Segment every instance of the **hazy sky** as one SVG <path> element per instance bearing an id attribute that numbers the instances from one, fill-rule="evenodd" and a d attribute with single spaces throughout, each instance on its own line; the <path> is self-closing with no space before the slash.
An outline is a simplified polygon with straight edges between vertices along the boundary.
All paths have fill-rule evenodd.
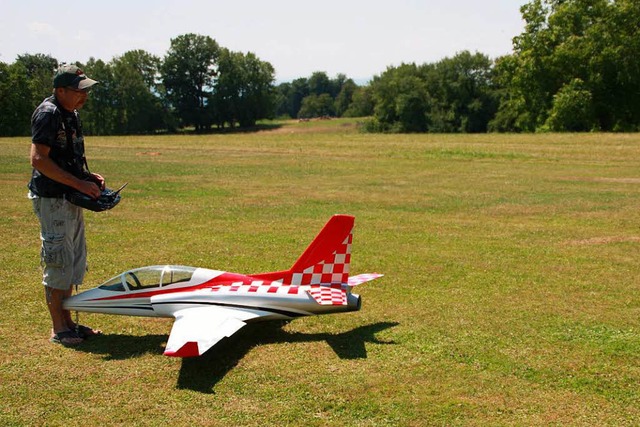
<path id="1" fill-rule="evenodd" d="M 384 72 L 387 66 L 408 62 L 422 63 L 434 62 L 463 50 L 478 51 L 493 58 L 511 52 L 513 37 L 521 33 L 524 27 L 519 9 L 528 0 L 325 0 L 321 1 L 287 0 L 179 0 L 127 1 L 119 0 L 68 2 L 33 0 L 0 0 L 0 61 L 11 64 L 20 53 L 46 53 L 62 62 L 80 61 L 85 63 L 91 56 L 107 62 L 129 50 L 142 49 L 159 56 L 165 56 L 171 39 L 181 34 L 192 33 L 210 36 L 222 46 L 234 51 L 251 52 L 274 66 L 279 82 L 309 76 L 315 71 L 325 71 L 331 78 L 340 72 L 360 81 Z"/>

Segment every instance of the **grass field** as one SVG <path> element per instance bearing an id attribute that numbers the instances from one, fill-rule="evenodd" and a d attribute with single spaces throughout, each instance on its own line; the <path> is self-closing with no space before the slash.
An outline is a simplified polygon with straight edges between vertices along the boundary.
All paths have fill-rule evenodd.
<path id="1" fill-rule="evenodd" d="M 86 213 L 90 269 L 83 288 L 90 288 L 129 268 L 162 263 L 183 264 L 247 273 L 287 269 L 333 213 L 349 213 L 356 217 L 351 273 L 381 272 L 385 277 L 357 289 L 364 299 L 361 312 L 295 320 L 286 325 L 267 323 L 247 326 L 200 358 L 183 360 L 161 356 L 172 320 L 80 314 L 80 321 L 102 329 L 106 335 L 73 349 L 49 344 L 49 320 L 40 283 L 38 225 L 26 196 L 29 138 L 0 139 L 0 272 L 0 309 L 0 425 L 90 425 L 333 426 L 640 425 L 640 135 L 617 134 L 469 135 L 371 135 L 358 133 L 349 122 L 335 121 L 287 124 L 267 132 L 203 136 L 89 137 L 86 145 L 92 171 L 103 173 L 113 188 L 129 181 L 122 203 L 110 213 Z"/>

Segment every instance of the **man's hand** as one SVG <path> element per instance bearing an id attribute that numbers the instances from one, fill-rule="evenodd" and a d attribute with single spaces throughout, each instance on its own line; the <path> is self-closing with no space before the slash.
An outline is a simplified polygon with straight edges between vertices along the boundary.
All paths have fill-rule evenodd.
<path id="1" fill-rule="evenodd" d="M 89 196 L 94 199 L 99 198 L 101 194 L 101 190 L 96 183 L 92 181 L 88 181 L 78 180 L 77 185 L 74 186 L 74 188 L 83 193 Z"/>
<path id="2" fill-rule="evenodd" d="M 105 180 L 100 174 L 92 173 L 91 172 L 92 181 L 99 185 L 100 190 L 104 190 L 106 186 L 105 185 Z"/>

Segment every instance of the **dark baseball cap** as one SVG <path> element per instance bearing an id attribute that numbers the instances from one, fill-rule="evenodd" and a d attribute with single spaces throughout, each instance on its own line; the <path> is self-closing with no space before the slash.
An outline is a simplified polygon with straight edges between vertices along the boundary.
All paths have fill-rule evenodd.
<path id="1" fill-rule="evenodd" d="M 82 90 L 89 88 L 98 82 L 87 77 L 81 69 L 74 65 L 62 64 L 57 70 L 53 80 L 53 84 L 54 88 L 65 87 L 70 87 Z"/>

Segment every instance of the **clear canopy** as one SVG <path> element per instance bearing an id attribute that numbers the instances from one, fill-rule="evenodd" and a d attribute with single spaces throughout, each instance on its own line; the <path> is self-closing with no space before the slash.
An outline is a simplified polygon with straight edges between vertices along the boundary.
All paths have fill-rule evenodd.
<path id="1" fill-rule="evenodd" d="M 130 270 L 112 278 L 104 283 L 98 288 L 106 290 L 115 291 L 137 290 L 154 288 L 182 282 L 186 282 L 190 281 L 196 269 L 195 267 L 168 265 L 163 266 L 151 266 Z"/>

